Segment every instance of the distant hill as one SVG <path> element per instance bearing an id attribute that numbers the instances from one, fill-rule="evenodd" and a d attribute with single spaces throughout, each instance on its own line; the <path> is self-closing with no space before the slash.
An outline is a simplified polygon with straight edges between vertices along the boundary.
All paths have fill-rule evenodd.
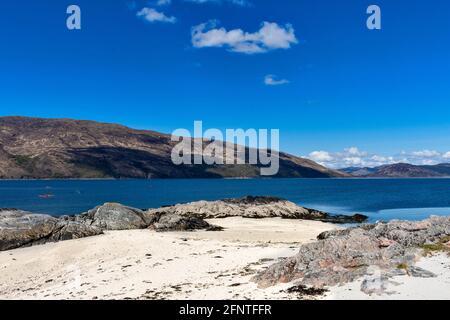
<path id="1" fill-rule="evenodd" d="M 350 167 L 346 168 L 340 169 L 340 171 L 345 172 L 353 176 L 359 177 L 364 176 L 366 176 L 372 174 L 376 172 L 376 168 L 362 167 Z"/>
<path id="2" fill-rule="evenodd" d="M 397 163 L 399 164 L 385 165 L 373 168 L 360 168 L 352 167 L 340 169 L 342 171 L 350 174 L 356 177 L 398 177 L 402 178 L 427 177 L 450 177 L 450 163 L 446 163 L 434 165 L 415 165 L 403 163 Z"/>
<path id="3" fill-rule="evenodd" d="M 244 177 L 260 177 L 259 165 L 185 165 L 177 166 L 173 164 L 170 157 L 173 144 L 169 135 L 151 131 L 132 129 L 121 125 L 66 119 L 49 119 L 18 117 L 0 117 L 0 179 L 52 178 L 140 178 L 144 179 L 157 178 L 221 178 Z M 284 153 L 280 153 L 280 169 L 277 177 L 296 177 L 315 178 L 344 177 L 348 174 L 326 168 L 310 160 L 297 157 Z"/>

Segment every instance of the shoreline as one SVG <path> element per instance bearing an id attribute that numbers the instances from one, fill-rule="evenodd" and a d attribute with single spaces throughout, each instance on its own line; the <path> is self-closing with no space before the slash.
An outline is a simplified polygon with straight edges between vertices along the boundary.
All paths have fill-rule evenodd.
<path id="1" fill-rule="evenodd" d="M 446 180 L 450 179 L 450 176 L 444 176 L 440 177 L 319 177 L 315 178 L 299 177 L 234 177 L 222 177 L 200 178 L 35 178 L 13 179 L 0 179 L 0 181 L 49 181 L 153 181 L 160 180 L 164 181 L 179 180 L 184 181 L 207 180 L 429 180 Z"/>

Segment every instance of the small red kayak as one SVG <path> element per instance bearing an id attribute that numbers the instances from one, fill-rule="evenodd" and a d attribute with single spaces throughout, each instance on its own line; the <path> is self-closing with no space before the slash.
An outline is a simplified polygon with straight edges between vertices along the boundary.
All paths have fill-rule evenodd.
<path id="1" fill-rule="evenodd" d="M 38 196 L 40 197 L 38 198 L 45 199 L 53 198 L 55 196 L 52 194 L 43 194 Z"/>

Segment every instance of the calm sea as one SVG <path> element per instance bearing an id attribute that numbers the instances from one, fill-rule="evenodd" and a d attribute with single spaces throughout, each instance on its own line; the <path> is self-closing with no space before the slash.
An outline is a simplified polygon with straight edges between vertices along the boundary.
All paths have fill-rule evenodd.
<path id="1" fill-rule="evenodd" d="M 139 208 L 153 208 L 173 204 L 199 200 L 212 200 L 250 195 L 270 195 L 285 198 L 303 206 L 324 210 L 331 213 L 363 213 L 370 216 L 371 220 L 396 218 L 413 220 L 422 219 L 432 215 L 450 215 L 450 179 L 269 179 L 265 180 L 56 180 L 22 181 L 0 181 L 0 208 L 14 208 L 56 215 L 80 213 L 106 202 L 116 202 Z"/>

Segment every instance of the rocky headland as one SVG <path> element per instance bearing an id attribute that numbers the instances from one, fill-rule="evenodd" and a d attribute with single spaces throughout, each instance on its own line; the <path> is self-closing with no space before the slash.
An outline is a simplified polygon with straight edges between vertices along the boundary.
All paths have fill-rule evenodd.
<path id="1" fill-rule="evenodd" d="M 202 229 L 212 231 L 220 231 L 222 228 L 209 224 L 205 219 L 234 217 L 255 218 L 270 218 L 279 217 L 287 219 L 315 220 L 324 222 L 343 223 L 354 223 L 363 222 L 367 217 L 358 214 L 353 216 L 334 215 L 311 209 L 304 208 L 286 200 L 273 197 L 249 197 L 216 201 L 202 201 L 165 207 L 157 209 L 143 210 L 126 206 L 116 203 L 106 203 L 79 215 L 55 217 L 12 209 L 1 209 L 0 214 L 0 251 L 49 242 L 81 238 L 100 234 L 108 230 L 123 230 L 144 229 L 148 228 L 157 231 L 182 231 Z"/>
<path id="2" fill-rule="evenodd" d="M 194 217 L 183 217 L 173 214 L 154 215 L 145 211 L 115 203 L 106 203 L 80 215 L 55 217 L 49 215 L 39 214 L 13 209 L 0 209 L 0 251 L 57 241 L 76 239 L 103 234 L 104 231 L 119 230 L 132 230 L 149 228 L 158 231 L 176 231 L 201 229 L 218 230 L 202 219 Z"/>
<path id="3" fill-rule="evenodd" d="M 334 215 L 313 209 L 305 208 L 287 200 L 275 197 L 260 197 L 246 196 L 248 197 L 233 199 L 227 199 L 216 201 L 201 201 L 184 204 L 178 204 L 148 211 L 151 215 L 172 214 L 187 217 L 195 217 L 203 219 L 225 218 L 232 217 L 239 217 L 260 219 L 265 218 L 274 218 L 312 220 L 341 224 L 348 223 L 360 223 L 367 220 L 367 216 L 356 214 L 352 216 L 340 215 Z"/>

